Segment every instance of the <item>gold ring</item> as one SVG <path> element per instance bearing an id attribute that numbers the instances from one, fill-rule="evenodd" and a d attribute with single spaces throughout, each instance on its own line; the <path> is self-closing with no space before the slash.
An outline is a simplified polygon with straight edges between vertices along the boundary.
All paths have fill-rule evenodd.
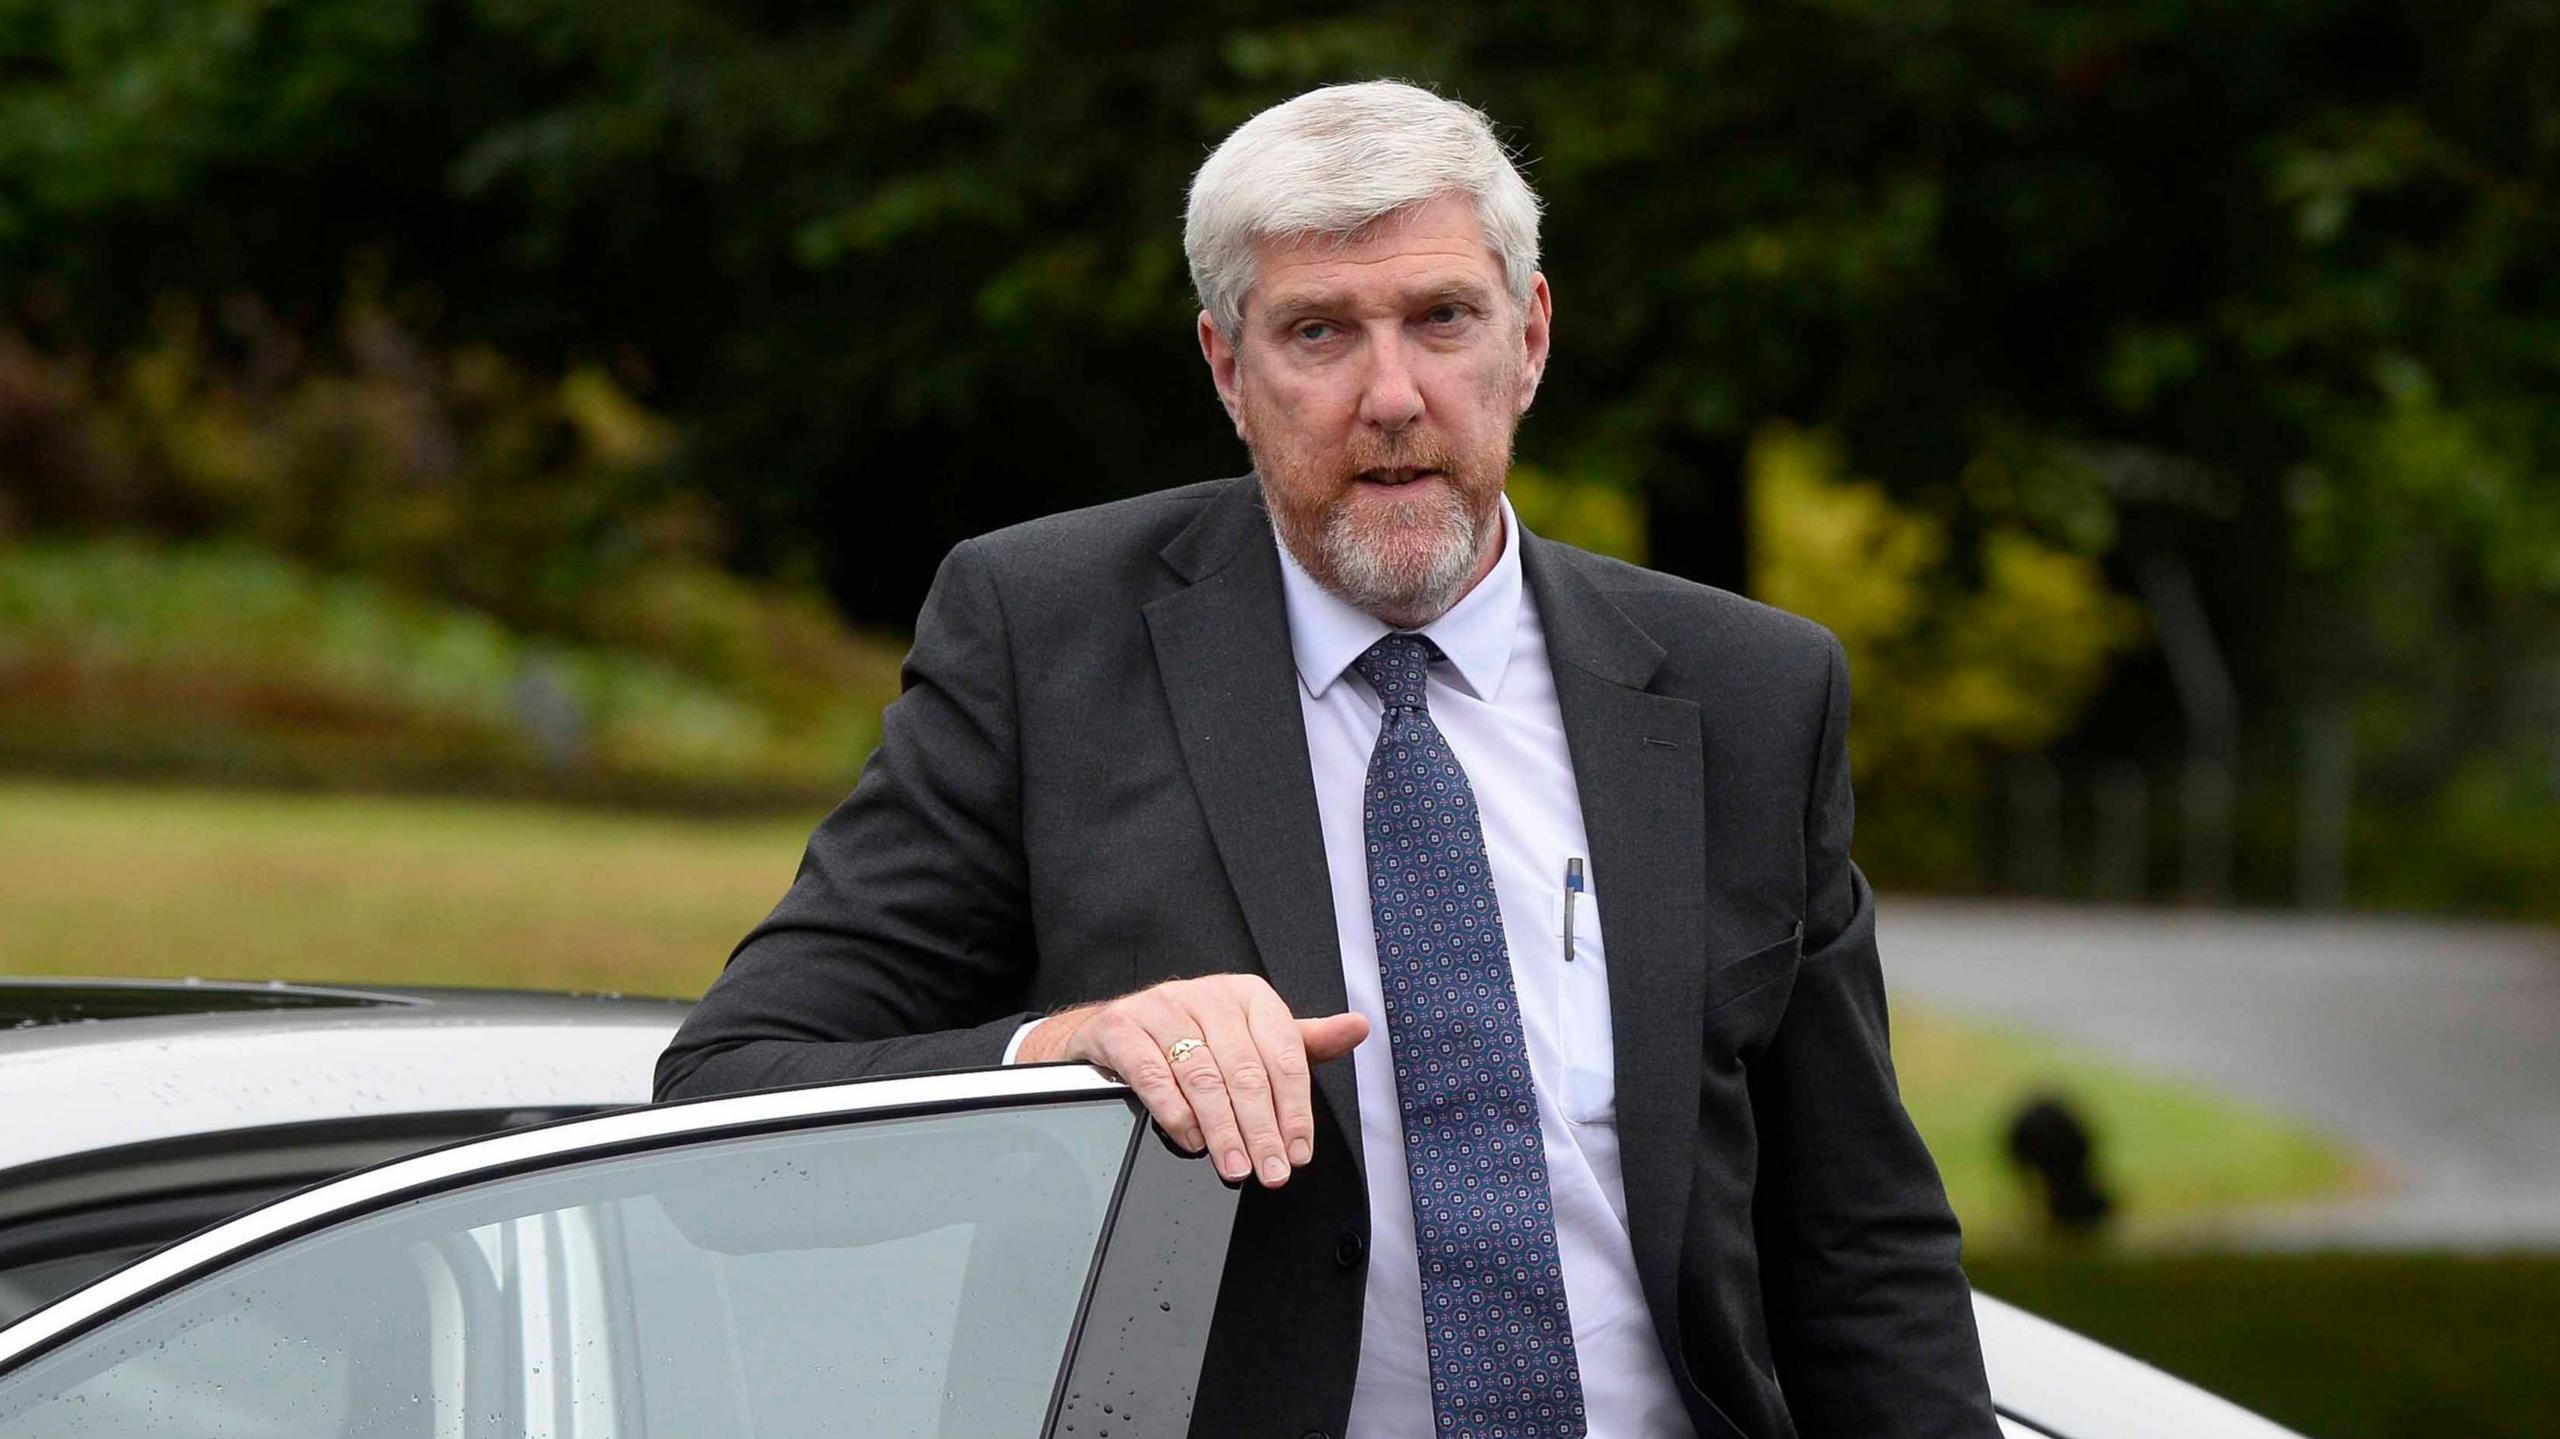
<path id="1" fill-rule="evenodd" d="M 1177 1041 L 1169 1048 L 1168 1053 L 1171 1062 L 1178 1065 L 1192 1053 L 1205 1047 L 1202 1040 L 1195 1038 L 1185 1038 Z"/>

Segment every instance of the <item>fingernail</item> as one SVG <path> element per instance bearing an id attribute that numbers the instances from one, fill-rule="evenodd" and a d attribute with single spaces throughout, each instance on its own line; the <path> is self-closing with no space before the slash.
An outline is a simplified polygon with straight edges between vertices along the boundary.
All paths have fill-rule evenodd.
<path id="1" fill-rule="evenodd" d="M 1239 1151 L 1229 1151 L 1220 1160 L 1220 1171 L 1229 1180 L 1241 1180 L 1251 1171 L 1246 1155 Z"/>
<path id="2" fill-rule="evenodd" d="M 1279 1155 L 1267 1156 L 1261 1166 L 1261 1177 L 1266 1184 L 1277 1185 L 1285 1181 L 1289 1173 L 1289 1165 Z"/>
<path id="3" fill-rule="evenodd" d="M 1306 1139 L 1298 1139 L 1291 1142 L 1289 1149 L 1290 1160 L 1295 1165 L 1303 1166 L 1308 1163 L 1311 1157 L 1311 1144 Z"/>

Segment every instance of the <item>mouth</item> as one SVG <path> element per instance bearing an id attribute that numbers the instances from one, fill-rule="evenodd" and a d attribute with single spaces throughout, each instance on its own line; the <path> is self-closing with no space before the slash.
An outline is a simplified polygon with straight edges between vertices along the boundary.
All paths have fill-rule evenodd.
<path id="1" fill-rule="evenodd" d="M 1384 488 L 1396 488 L 1426 479 L 1440 477 L 1441 471 L 1432 468 L 1394 467 L 1363 470 L 1355 478 L 1360 484 Z"/>

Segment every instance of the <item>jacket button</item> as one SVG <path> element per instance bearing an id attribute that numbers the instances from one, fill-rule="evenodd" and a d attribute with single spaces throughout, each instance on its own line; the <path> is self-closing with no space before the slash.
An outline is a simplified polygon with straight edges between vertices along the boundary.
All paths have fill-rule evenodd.
<path id="1" fill-rule="evenodd" d="M 1331 1439 L 1325 1431 L 1317 1430 L 1309 1430 L 1301 1439 Z"/>
<path id="2" fill-rule="evenodd" d="M 1345 1269 L 1356 1268 L 1361 1262 L 1365 1252 L 1365 1245 L 1358 1233 L 1346 1230 L 1338 1236 L 1334 1252 L 1338 1265 Z M 1321 1439 L 1321 1436 L 1312 1436 L 1312 1439 Z"/>

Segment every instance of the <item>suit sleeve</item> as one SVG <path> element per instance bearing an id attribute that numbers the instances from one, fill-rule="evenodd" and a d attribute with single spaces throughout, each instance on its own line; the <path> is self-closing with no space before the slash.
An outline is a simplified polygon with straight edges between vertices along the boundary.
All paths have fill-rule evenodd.
<path id="1" fill-rule="evenodd" d="M 1022 1009 L 1033 960 L 1020 833 L 1018 722 L 1013 668 L 1000 596 L 973 541 L 946 558 L 925 601 L 902 673 L 902 694 L 884 712 L 881 741 L 850 795 L 813 833 L 793 884 L 773 912 L 745 937 L 657 1063 L 656 1095 L 663 1100 L 857 1077 L 998 1064 L 1019 1026 L 1035 1017 Z"/>
<path id="2" fill-rule="evenodd" d="M 1846 747 L 1849 696 L 1846 662 L 1837 641 L 1827 635 L 1828 687 L 1806 818 L 1805 948 L 1785 1012 L 1751 1079 L 1762 1163 L 1755 1205 L 1765 1310 L 1778 1381 L 1804 1437 L 1997 1436 L 1966 1280 L 1959 1266 L 1959 1232 L 1935 1167 L 1901 1103 L 1891 1062 L 1872 893 L 1848 855 L 1854 813 Z"/>

